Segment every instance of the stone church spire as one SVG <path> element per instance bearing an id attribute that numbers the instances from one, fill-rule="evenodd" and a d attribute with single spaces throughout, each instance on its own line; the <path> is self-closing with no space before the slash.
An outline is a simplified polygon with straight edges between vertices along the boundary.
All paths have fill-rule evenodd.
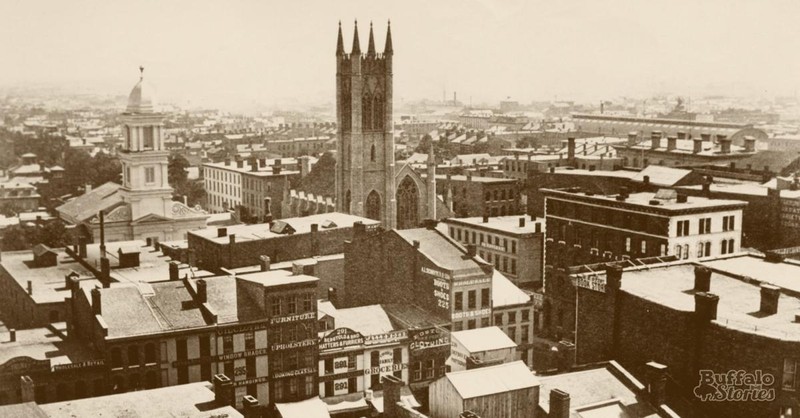
<path id="1" fill-rule="evenodd" d="M 354 26 L 354 33 L 353 44 L 351 52 L 352 57 L 353 56 L 359 56 L 361 53 L 360 46 L 360 42 L 358 32 L 357 20 L 356 19 Z"/>
<path id="2" fill-rule="evenodd" d="M 367 55 L 370 56 L 374 56 L 376 52 L 375 49 L 375 44 L 374 40 L 372 23 L 370 21 L 370 27 L 368 44 L 368 48 Z"/>
<path id="3" fill-rule="evenodd" d="M 337 45 L 336 56 L 340 56 L 344 55 L 343 36 L 342 34 L 341 21 L 339 21 L 338 36 Z"/>

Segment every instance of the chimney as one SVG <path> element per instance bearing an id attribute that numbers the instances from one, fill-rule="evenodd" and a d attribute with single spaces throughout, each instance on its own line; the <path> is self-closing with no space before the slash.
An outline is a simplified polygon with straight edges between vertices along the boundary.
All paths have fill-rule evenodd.
<path id="1" fill-rule="evenodd" d="M 414 248 L 417 249 L 421 248 L 420 247 L 420 242 L 418 240 L 414 240 L 412 243 Z"/>
<path id="2" fill-rule="evenodd" d="M 709 268 L 701 266 L 695 266 L 694 271 L 695 280 L 694 281 L 694 291 L 699 292 L 710 292 L 710 280 L 712 272 Z"/>
<path id="3" fill-rule="evenodd" d="M 751 136 L 745 136 L 744 139 L 745 152 L 755 152 L 755 147 L 756 139 Z"/>
<path id="4" fill-rule="evenodd" d="M 12 328 L 10 329 L 9 330 L 9 342 L 15 342 L 16 340 L 16 330 Z"/>
<path id="5" fill-rule="evenodd" d="M 179 280 L 179 263 L 175 261 L 171 261 L 169 264 L 169 279 L 172 281 Z"/>
<path id="6" fill-rule="evenodd" d="M 230 236 L 229 234 L 229 243 L 230 245 L 234 245 L 236 242 L 236 236 L 235 234 L 231 234 Z"/>
<path id="7" fill-rule="evenodd" d="M 259 167 L 258 165 L 258 161 L 256 158 L 252 158 L 250 161 L 251 171 L 254 172 L 258 171 Z"/>
<path id="8" fill-rule="evenodd" d="M 519 226 L 520 228 L 524 228 L 526 224 L 526 220 L 525 217 L 520 217 L 519 220 Z"/>
<path id="9" fill-rule="evenodd" d="M 27 291 L 28 295 L 32 295 L 33 293 L 33 287 L 32 282 L 33 281 L 29 280 L 27 282 Z"/>
<path id="10" fill-rule="evenodd" d="M 646 186 L 650 184 L 650 179 L 649 175 L 645 175 L 644 177 L 643 175 L 643 184 Z"/>
<path id="11" fill-rule="evenodd" d="M 606 268 L 606 291 L 610 293 L 611 292 L 620 289 L 623 272 L 623 268 L 619 266 L 613 265 L 608 265 Z"/>
<path id="12" fill-rule="evenodd" d="M 560 340 L 558 344 L 558 371 L 568 371 L 574 366 L 575 362 L 576 347 L 572 342 L 564 340 Z"/>
<path id="13" fill-rule="evenodd" d="M 697 154 L 701 152 L 703 144 L 703 140 L 699 138 L 695 138 L 694 140 L 693 138 L 693 154 Z"/>
<path id="14" fill-rule="evenodd" d="M 678 138 L 674 136 L 668 136 L 667 141 L 667 151 L 673 151 L 677 149 L 677 142 Z"/>
<path id="15" fill-rule="evenodd" d="M 679 193 L 678 195 L 677 193 L 676 202 L 679 203 L 687 203 L 687 195 Z"/>
<path id="16" fill-rule="evenodd" d="M 86 258 L 87 254 L 87 241 L 85 237 L 79 237 L 79 252 L 78 254 L 80 258 Z"/>
<path id="17" fill-rule="evenodd" d="M 488 223 L 489 219 L 489 215 L 485 213 L 483 216 L 483 223 Z"/>
<path id="18" fill-rule="evenodd" d="M 92 313 L 95 315 L 102 315 L 101 294 L 100 289 L 95 288 L 91 290 L 91 301 Z"/>
<path id="19" fill-rule="evenodd" d="M 648 379 L 647 390 L 652 404 L 655 406 L 665 405 L 666 401 L 666 394 L 667 366 L 651 361 L 646 364 Z"/>
<path id="20" fill-rule="evenodd" d="M 159 250 L 159 238 L 157 237 L 153 237 L 152 241 L 152 245 L 154 249 L 155 250 Z"/>
<path id="21" fill-rule="evenodd" d="M 568 137 L 567 142 L 568 140 L 568 159 L 573 160 L 575 157 L 575 153 L 576 141 L 575 137 Z"/>
<path id="22" fill-rule="evenodd" d="M 703 133 L 699 136 L 701 136 L 701 140 L 705 142 L 710 142 L 711 140 L 711 134 L 705 133 Z"/>
<path id="23" fill-rule="evenodd" d="M 197 302 L 201 304 L 207 302 L 207 283 L 204 279 L 200 279 L 196 281 L 196 290 Z"/>
<path id="24" fill-rule="evenodd" d="M 235 403 L 233 382 L 224 374 L 218 374 L 213 376 L 213 381 L 215 397 L 215 402 L 219 405 L 231 406 L 235 407 Z"/>
<path id="25" fill-rule="evenodd" d="M 334 307 L 336 304 L 337 292 L 335 288 L 331 287 L 329 287 L 327 292 L 328 300 L 329 301 L 334 304 Z"/>
<path id="26" fill-rule="evenodd" d="M 397 410 L 400 408 L 396 405 L 401 402 L 401 388 L 403 384 L 402 380 L 392 375 L 387 375 L 381 379 L 383 384 L 384 396 L 384 414 L 388 417 L 400 417 L 401 413 Z"/>
<path id="27" fill-rule="evenodd" d="M 92 190 L 92 185 L 88 183 L 86 184 L 85 185 L 85 194 L 87 194 L 91 192 Z"/>
<path id="28" fill-rule="evenodd" d="M 660 147 L 661 134 L 663 134 L 659 131 L 653 131 L 651 134 L 651 149 L 656 149 Z"/>
<path id="29" fill-rule="evenodd" d="M 727 136 L 725 135 L 719 135 L 718 133 L 717 137 L 717 141 L 719 142 L 721 149 L 721 153 L 724 154 L 729 154 L 731 151 L 731 139 L 727 138 Z"/>
<path id="30" fill-rule="evenodd" d="M 277 175 L 281 173 L 281 168 L 282 168 L 279 164 L 277 165 L 273 165 L 272 167 L 272 171 L 273 175 Z"/>
<path id="31" fill-rule="evenodd" d="M 571 413 L 570 410 L 570 395 L 567 393 L 559 389 L 553 389 L 550 391 L 549 404 L 549 409 L 548 418 L 569 418 Z"/>
<path id="32" fill-rule="evenodd" d="M 704 292 L 695 293 L 695 313 L 699 321 L 706 322 L 716 319 L 717 315 L 717 308 L 720 297 L 712 293 Z"/>
<path id="33" fill-rule="evenodd" d="M 225 158 L 224 161 L 224 165 L 226 166 L 230 166 L 230 158 Z"/>
<path id="34" fill-rule="evenodd" d="M 304 272 L 304 268 L 303 264 L 297 262 L 293 262 L 295 263 L 292 263 L 292 275 L 302 275 Z"/>
<path id="35" fill-rule="evenodd" d="M 223 237 L 227 236 L 227 228 L 225 227 L 220 227 L 218 228 L 217 229 L 217 237 Z"/>
<path id="36" fill-rule="evenodd" d="M 780 293 L 780 288 L 770 284 L 762 283 L 760 287 L 760 292 L 761 296 L 760 303 L 760 312 L 769 315 L 773 315 L 777 313 Z"/>
<path id="37" fill-rule="evenodd" d="M 630 147 L 635 146 L 637 142 L 638 138 L 638 132 L 633 131 L 628 133 L 628 137 L 627 146 Z"/>
<path id="38" fill-rule="evenodd" d="M 467 244 L 466 247 L 467 251 L 467 255 L 471 258 L 474 258 L 477 254 L 477 246 L 474 244 Z"/>
<path id="39" fill-rule="evenodd" d="M 542 232 L 541 229 L 542 224 L 540 223 L 536 223 L 535 226 L 535 233 L 540 233 Z"/>
<path id="40" fill-rule="evenodd" d="M 466 179 L 468 182 L 472 180 L 472 173 L 471 171 L 467 171 L 466 174 Z"/>
<path id="41" fill-rule="evenodd" d="M 257 418 L 260 416 L 259 405 L 259 401 L 254 397 L 250 395 L 246 395 L 242 398 L 243 410 L 243 414 L 244 418 Z"/>
<path id="42" fill-rule="evenodd" d="M 260 271 L 264 272 L 265 271 L 269 271 L 270 269 L 271 260 L 269 256 L 263 255 L 259 256 Z"/>
<path id="43" fill-rule="evenodd" d="M 684 132 L 677 132 L 677 139 L 683 140 L 687 139 L 687 134 Z"/>
<path id="44" fill-rule="evenodd" d="M 244 161 L 239 159 L 237 159 L 236 164 L 237 164 L 237 168 L 243 168 Z"/>
<path id="45" fill-rule="evenodd" d="M 315 233 L 318 232 L 319 226 L 317 223 L 312 223 L 310 226 L 310 231 L 311 233 Z"/>

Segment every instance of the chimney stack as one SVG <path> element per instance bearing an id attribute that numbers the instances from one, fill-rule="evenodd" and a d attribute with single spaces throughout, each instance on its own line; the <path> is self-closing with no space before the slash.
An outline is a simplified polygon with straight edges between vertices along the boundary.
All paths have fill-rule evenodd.
<path id="1" fill-rule="evenodd" d="M 417 249 L 421 248 L 420 247 L 420 241 L 416 240 L 415 239 L 412 243 L 414 248 Z"/>
<path id="2" fill-rule="evenodd" d="M 755 152 L 756 139 L 751 136 L 745 136 L 744 139 L 745 152 Z"/>
<path id="3" fill-rule="evenodd" d="M 571 414 L 570 409 L 570 395 L 567 393 L 559 389 L 553 389 L 550 391 L 549 404 L 549 409 L 548 418 L 569 418 Z"/>
<path id="4" fill-rule="evenodd" d="M 234 245 L 236 242 L 236 236 L 235 234 L 231 234 L 230 236 L 229 234 L 229 243 L 230 245 Z"/>
<path id="5" fill-rule="evenodd" d="M 197 302 L 201 304 L 207 302 L 207 283 L 204 279 L 200 279 L 196 281 Z"/>
<path id="6" fill-rule="evenodd" d="M 304 265 L 300 263 L 296 262 L 292 263 L 292 275 L 302 275 L 304 272 Z"/>
<path id="7" fill-rule="evenodd" d="M 634 131 L 628 133 L 628 137 L 627 146 L 631 147 L 635 146 L 638 140 L 638 132 Z"/>
<path id="8" fill-rule="evenodd" d="M 234 388 L 233 383 L 225 374 L 218 374 L 213 376 L 213 382 L 215 397 L 215 402 L 219 405 L 231 406 L 235 407 Z"/>
<path id="9" fill-rule="evenodd" d="M 9 341 L 11 342 L 15 342 L 16 340 L 16 330 L 12 328 L 10 329 L 9 330 Z"/>
<path id="10" fill-rule="evenodd" d="M 760 286 L 761 299 L 760 300 L 760 312 L 769 315 L 777 314 L 780 294 L 780 288 L 771 284 L 763 283 Z"/>
<path id="11" fill-rule="evenodd" d="M 79 252 L 78 254 L 80 258 L 86 258 L 87 254 L 87 242 L 85 237 L 79 237 Z"/>
<path id="12" fill-rule="evenodd" d="M 660 147 L 661 134 L 663 134 L 659 131 L 654 131 L 652 132 L 651 133 L 651 149 L 655 150 L 656 149 Z"/>
<path id="13" fill-rule="evenodd" d="M 171 261 L 169 264 L 169 279 L 172 281 L 179 280 L 179 263 L 175 261 Z"/>
<path id="14" fill-rule="evenodd" d="M 725 135 L 719 135 L 718 133 L 717 137 L 717 141 L 719 142 L 721 149 L 721 153 L 724 154 L 729 154 L 731 151 L 731 139 L 727 138 L 727 136 Z"/>
<path id="15" fill-rule="evenodd" d="M 526 224 L 526 220 L 525 217 L 520 217 L 519 220 L 519 226 L 520 228 L 524 228 Z"/>
<path id="16" fill-rule="evenodd" d="M 646 363 L 648 378 L 647 390 L 652 404 L 655 406 L 665 405 L 666 401 L 666 394 L 667 366 L 661 364 L 653 361 Z"/>
<path id="17" fill-rule="evenodd" d="M 667 141 L 667 151 L 673 151 L 677 149 L 677 142 L 678 138 L 674 136 L 668 136 Z"/>
<path id="18" fill-rule="evenodd" d="M 695 266 L 694 271 L 695 278 L 694 283 L 694 291 L 699 292 L 710 292 L 710 280 L 712 272 L 709 268 L 701 266 Z"/>
<path id="19" fill-rule="evenodd" d="M 468 256 L 471 258 L 474 258 L 477 254 L 477 246 L 474 244 L 467 244 L 466 247 Z"/>
<path id="20" fill-rule="evenodd" d="M 488 214 L 484 213 L 483 218 L 483 223 L 488 223 L 489 218 Z"/>
<path id="21" fill-rule="evenodd" d="M 102 283 L 104 288 L 110 287 L 110 260 L 104 256 L 100 258 L 101 275 L 100 279 Z"/>
<path id="22" fill-rule="evenodd" d="M 27 282 L 27 291 L 28 295 L 32 295 L 33 293 L 33 287 L 32 282 L 33 281 L 29 280 Z"/>
<path id="23" fill-rule="evenodd" d="M 95 315 L 102 315 L 101 294 L 100 289 L 95 288 L 91 290 L 91 301 L 92 313 Z"/>
<path id="24" fill-rule="evenodd" d="M 337 292 L 335 288 L 331 287 L 329 287 L 327 292 L 328 300 L 329 301 L 334 304 L 334 307 L 336 304 Z"/>
<path id="25" fill-rule="evenodd" d="M 687 134 L 684 132 L 677 132 L 677 139 L 683 140 L 687 139 Z"/>
<path id="26" fill-rule="evenodd" d="M 259 407 L 259 403 L 258 399 L 250 395 L 246 395 L 242 398 L 243 410 L 243 414 L 244 418 L 257 418 L 260 416 Z"/>
<path id="27" fill-rule="evenodd" d="M 569 160 L 573 160 L 575 158 L 576 138 L 574 137 L 568 137 L 567 142 L 568 140 L 568 155 L 567 155 Z"/>
<path id="28" fill-rule="evenodd" d="M 704 322 L 708 322 L 717 318 L 717 309 L 719 300 L 719 296 L 706 292 L 695 293 L 695 313 L 699 321 Z"/>
<path id="29" fill-rule="evenodd" d="M 703 140 L 700 138 L 694 138 L 693 141 L 693 154 L 697 154 L 701 152 L 702 152 L 703 144 Z"/>
<path id="30" fill-rule="evenodd" d="M 259 258 L 260 269 L 262 272 L 271 270 L 270 269 L 271 260 L 270 257 L 265 255 L 260 255 Z"/>

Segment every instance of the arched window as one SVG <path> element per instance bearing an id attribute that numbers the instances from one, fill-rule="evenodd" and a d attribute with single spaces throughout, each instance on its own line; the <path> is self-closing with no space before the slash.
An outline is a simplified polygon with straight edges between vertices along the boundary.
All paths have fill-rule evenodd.
<path id="1" fill-rule="evenodd" d="M 681 259 L 682 257 L 683 252 L 682 249 L 682 245 L 676 245 L 675 250 L 675 254 L 678 259 Z"/>
<path id="2" fill-rule="evenodd" d="M 139 347 L 136 345 L 132 345 L 128 346 L 128 365 L 139 365 Z"/>
<path id="3" fill-rule="evenodd" d="M 409 176 L 405 176 L 398 187 L 396 196 L 397 204 L 397 229 L 405 229 L 417 227 L 419 223 L 418 205 L 419 201 L 419 192 L 417 186 Z"/>
<path id="4" fill-rule="evenodd" d="M 114 347 L 111 351 L 111 367 L 121 367 L 122 365 L 122 360 L 121 349 L 118 347 Z"/>
<path id="5" fill-rule="evenodd" d="M 734 251 L 734 239 L 729 239 L 728 242 L 728 253 L 733 253 Z"/>
<path id="6" fill-rule="evenodd" d="M 373 104 L 373 114 L 374 112 L 373 121 L 373 128 L 376 130 L 383 130 L 384 126 L 384 121 L 383 100 L 382 96 L 379 94 L 374 97 Z"/>
<path id="7" fill-rule="evenodd" d="M 720 254 L 725 255 L 723 254 L 727 254 L 727 249 L 728 247 L 727 240 L 722 240 L 720 244 Z"/>
<path id="8" fill-rule="evenodd" d="M 375 162 L 376 158 L 376 149 L 375 144 L 373 144 L 371 145 L 370 154 L 370 160 L 371 162 Z"/>
<path id="9" fill-rule="evenodd" d="M 346 213 L 350 213 L 351 211 L 351 194 L 350 190 L 347 190 L 345 194 L 345 200 L 343 209 L 344 209 Z"/>
<path id="10" fill-rule="evenodd" d="M 709 256 L 711 255 L 711 242 L 706 242 L 704 245 L 705 249 L 704 256 L 708 257 Z"/>
<path id="11" fill-rule="evenodd" d="M 156 363 L 157 359 L 155 345 L 154 343 L 147 343 L 145 346 L 145 363 Z"/>
<path id="12" fill-rule="evenodd" d="M 381 202 L 380 195 L 374 190 L 368 194 L 366 202 L 366 217 L 372 219 L 376 220 L 380 220 L 381 214 Z"/>
<path id="13" fill-rule="evenodd" d="M 690 254 L 689 253 L 690 249 L 689 244 L 685 244 L 684 246 L 683 259 L 687 259 L 688 258 Z"/>

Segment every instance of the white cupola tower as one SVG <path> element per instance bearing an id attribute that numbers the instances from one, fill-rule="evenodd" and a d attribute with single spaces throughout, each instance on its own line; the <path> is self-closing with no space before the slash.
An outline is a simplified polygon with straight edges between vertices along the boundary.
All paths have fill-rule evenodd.
<path id="1" fill-rule="evenodd" d="M 126 110 L 121 116 L 124 142 L 119 157 L 122 165 L 123 181 L 121 190 L 124 201 L 130 204 L 132 221 L 138 219 L 145 215 L 152 214 L 159 216 L 169 217 L 169 211 L 172 206 L 172 195 L 173 191 L 168 182 L 168 163 L 169 151 L 164 148 L 163 127 L 163 114 L 156 111 L 156 103 L 153 88 L 143 80 L 144 67 L 140 67 L 140 79 L 130 93 Z"/>

